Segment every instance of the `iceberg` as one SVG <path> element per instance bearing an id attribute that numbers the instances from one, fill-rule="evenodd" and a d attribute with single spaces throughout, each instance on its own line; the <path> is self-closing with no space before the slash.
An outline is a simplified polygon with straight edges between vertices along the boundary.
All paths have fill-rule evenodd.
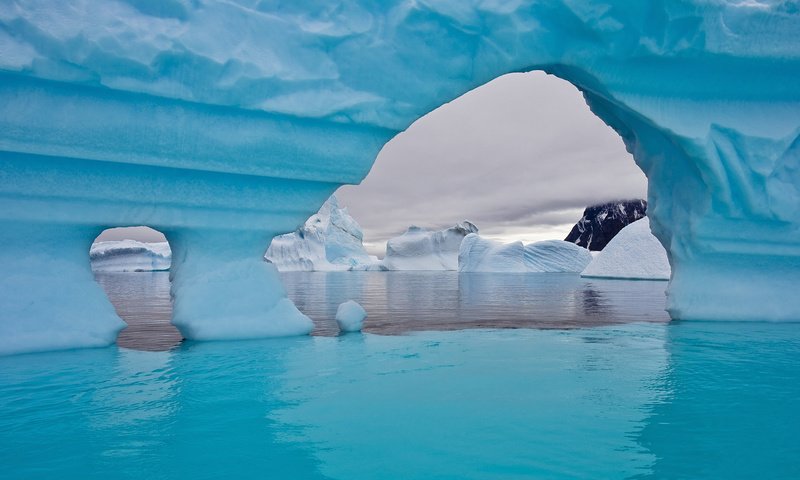
<path id="1" fill-rule="evenodd" d="M 90 250 L 91 269 L 96 272 L 131 272 L 162 271 L 169 270 L 171 261 L 171 252 L 168 242 L 149 243 L 132 240 L 123 240 L 119 241 L 108 241 L 94 243 Z"/>
<path id="2" fill-rule="evenodd" d="M 466 220 L 452 227 L 437 231 L 432 231 L 412 225 L 401 235 L 387 241 L 386 254 L 381 264 L 382 268 L 388 270 L 398 270 L 437 271 L 458 270 L 459 264 L 459 249 L 463 240 L 467 235 L 476 233 L 479 229 L 473 224 Z"/>
<path id="3" fill-rule="evenodd" d="M 458 258 L 458 271 L 464 272 L 548 273 L 561 272 L 572 272 L 577 273 L 583 271 L 592 260 L 592 256 L 589 250 L 566 241 L 556 240 L 541 241 L 525 245 L 521 242 L 503 243 L 483 238 L 476 234 L 466 235 L 461 245 Z"/>
<path id="4" fill-rule="evenodd" d="M 664 248 L 655 236 L 651 233 L 649 219 L 645 217 L 630 224 L 621 230 L 581 273 L 581 277 L 656 280 L 670 280 L 670 265 Z"/>
<path id="5" fill-rule="evenodd" d="M 667 306 L 672 318 L 715 320 L 800 320 L 794 289 L 800 279 L 800 74 L 800 12 L 792 2 L 777 0 L 743 1 L 525 0 L 506 2 L 448 0 L 417 2 L 330 1 L 252 2 L 93 0 L 0 0 L 0 261 L 0 353 L 111 344 L 122 324 L 92 278 L 87 251 L 99 232 L 110 227 L 146 225 L 164 232 L 172 247 L 174 322 L 189 339 L 236 338 L 308 333 L 311 322 L 289 303 L 275 267 L 261 260 L 271 238 L 296 230 L 341 185 L 361 182 L 384 144 L 429 111 L 505 73 L 543 70 L 577 86 L 593 112 L 618 133 L 648 179 L 648 213 L 653 233 L 665 248 L 672 267 Z"/>
<path id="6" fill-rule="evenodd" d="M 377 257 L 368 255 L 363 246 L 363 233 L 359 225 L 349 214 L 346 208 L 340 207 L 336 196 L 332 195 L 323 205 L 317 214 L 311 216 L 302 227 L 291 233 L 278 236 L 273 239 L 264 257 L 275 265 L 279 271 L 316 271 L 361 270 L 369 269 L 378 263 Z"/>
<path id="7" fill-rule="evenodd" d="M 362 330 L 364 320 L 367 316 L 365 309 L 358 303 L 352 300 L 349 300 L 339 305 L 335 318 L 339 327 L 342 332 L 357 332 Z"/>

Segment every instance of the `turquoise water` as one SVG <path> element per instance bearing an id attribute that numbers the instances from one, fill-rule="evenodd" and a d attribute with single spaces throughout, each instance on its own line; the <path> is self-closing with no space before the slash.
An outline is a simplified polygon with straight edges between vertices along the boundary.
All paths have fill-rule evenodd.
<path id="1" fill-rule="evenodd" d="M 667 324 L 653 321 L 556 329 L 468 329 L 445 331 L 418 331 L 401 335 L 368 334 L 204 343 L 184 342 L 169 351 L 150 352 L 119 348 L 45 353 L 0 358 L 0 458 L 3 478 L 331 478 L 344 479 L 525 478 L 800 478 L 797 405 L 800 394 L 800 324 L 682 322 Z M 621 305 L 606 293 L 600 311 L 611 312 L 634 300 L 629 292 Z M 660 306 L 638 303 L 627 311 L 656 311 Z M 564 299 L 554 299 L 553 311 L 561 311 Z M 622 291 L 626 282 L 603 288 Z M 576 289 L 574 298 L 587 297 Z"/>

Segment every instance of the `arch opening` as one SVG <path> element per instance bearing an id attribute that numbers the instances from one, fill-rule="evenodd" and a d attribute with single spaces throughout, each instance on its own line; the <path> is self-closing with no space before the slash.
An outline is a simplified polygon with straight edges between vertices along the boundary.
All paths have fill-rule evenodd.
<path id="1" fill-rule="evenodd" d="M 95 238 L 90 249 L 89 256 L 95 281 L 102 287 L 117 313 L 126 325 L 117 336 L 116 343 L 121 347 L 138 350 L 157 351 L 167 350 L 179 344 L 184 339 L 177 328 L 171 324 L 172 308 L 170 271 L 172 254 L 168 240 L 160 231 L 144 226 L 108 228 Z"/>
<path id="2" fill-rule="evenodd" d="M 510 246 L 516 242 L 565 241 L 588 206 L 616 201 L 631 205 L 647 196 L 647 180 L 616 132 L 592 112 L 572 82 L 538 71 L 505 75 L 467 93 L 424 116 L 384 146 L 362 185 L 341 187 L 336 194 L 341 205 L 339 225 L 357 224 L 348 239 L 359 238 L 358 244 L 329 250 L 359 253 L 348 258 L 337 258 L 338 265 L 354 265 L 354 270 L 364 269 L 362 258 L 367 255 L 388 256 L 387 240 L 399 238 L 417 258 L 396 258 L 377 266 L 390 270 L 458 270 L 460 243 L 450 242 L 459 234 L 441 231 L 466 219 L 477 224 L 480 237 Z M 441 275 L 433 282 L 422 276 L 393 276 L 376 282 L 374 276 L 358 277 L 354 283 L 375 281 L 371 287 L 349 291 L 371 311 L 365 329 L 373 333 L 391 333 L 438 328 L 482 328 L 592 326 L 631 321 L 668 322 L 664 301 L 665 282 L 633 282 L 574 291 L 589 282 L 576 277 L 524 278 Z M 285 274 L 290 298 L 315 320 L 333 316 L 332 306 L 348 300 L 338 275 L 314 278 L 329 287 L 310 286 L 304 275 Z M 296 270 L 336 270 L 324 258 L 325 248 L 313 249 L 329 233 L 312 222 L 306 228 L 315 241 L 304 240 L 301 229 L 284 242 L 291 254 L 275 251 L 274 264 L 288 272 Z M 496 257 L 515 258 L 501 266 L 507 273 L 536 272 L 526 268 L 524 248 L 498 248 Z M 556 266 L 579 274 L 591 259 L 589 251 L 562 244 L 565 255 L 575 255 Z M 625 291 L 641 296 L 644 306 L 633 315 L 622 306 Z M 597 306 L 590 300 L 599 291 L 606 297 Z M 305 292 L 326 291 L 326 298 L 316 299 Z M 328 225 L 329 209 L 323 208 L 321 225 Z M 585 248 L 592 246 L 590 233 L 580 240 Z M 409 229 L 413 224 L 428 229 L 429 235 Z M 386 294 L 365 295 L 367 289 L 386 290 Z M 500 298 L 519 308 L 498 305 Z M 398 293 L 389 292 L 389 279 Z M 591 298 L 585 303 L 574 300 L 583 297 Z"/>
<path id="3" fill-rule="evenodd" d="M 466 218 L 479 226 L 480 234 L 501 242 L 522 241 L 526 243 L 549 239 L 565 239 L 587 206 L 618 200 L 647 199 L 647 179 L 628 151 L 616 127 L 610 128 L 590 107 L 572 82 L 539 70 L 503 75 L 445 104 L 421 118 L 385 145 L 378 156 L 370 173 L 360 185 L 342 187 L 336 194 L 363 227 L 369 253 L 381 255 L 385 241 L 412 225 L 434 228 L 449 227 Z M 391 212 L 392 220 L 387 224 L 386 212 Z"/>

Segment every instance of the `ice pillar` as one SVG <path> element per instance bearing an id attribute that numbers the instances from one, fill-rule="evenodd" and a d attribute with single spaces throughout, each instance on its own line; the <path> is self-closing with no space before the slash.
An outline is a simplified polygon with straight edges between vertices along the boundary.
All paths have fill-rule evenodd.
<path id="1" fill-rule="evenodd" d="M 275 267 L 264 260 L 263 255 L 274 233 L 246 230 L 183 229 L 166 232 L 173 252 L 171 272 L 173 304 L 173 323 L 187 339 L 200 340 L 232 339 L 307 334 L 313 329 L 313 322 L 300 312 L 288 298 Z"/>
<path id="2" fill-rule="evenodd" d="M 800 277 L 800 137 L 795 116 L 784 115 L 782 107 L 760 102 L 739 102 L 734 114 L 725 115 L 700 102 L 679 104 L 671 109 L 662 106 L 662 113 L 649 118 L 641 114 L 643 107 L 634 115 L 590 97 L 593 110 L 619 132 L 648 178 L 649 192 L 648 214 L 653 232 L 666 248 L 672 269 L 672 276 L 667 293 L 667 308 L 672 318 L 681 320 L 800 321 L 800 302 L 795 293 Z"/>
<path id="3" fill-rule="evenodd" d="M 88 249 L 100 230 L 91 227 L 48 223 L 3 222 L 0 226 L 0 263 L 3 267 L 0 272 L 0 354 L 73 348 L 106 346 L 112 344 L 125 324 L 118 316 L 102 289 L 95 281 L 90 268 Z"/>

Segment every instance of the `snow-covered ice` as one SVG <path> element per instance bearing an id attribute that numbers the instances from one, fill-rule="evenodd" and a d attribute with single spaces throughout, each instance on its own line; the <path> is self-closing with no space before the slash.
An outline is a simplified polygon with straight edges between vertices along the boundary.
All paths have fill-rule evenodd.
<path id="1" fill-rule="evenodd" d="M 132 240 L 123 240 L 119 241 L 108 241 L 94 243 L 89 251 L 92 271 L 105 272 L 136 272 L 169 270 L 171 260 L 171 252 L 168 242 L 161 242 L 149 243 Z"/>
<path id="2" fill-rule="evenodd" d="M 386 254 L 382 262 L 383 269 L 391 270 L 416 270 L 421 271 L 458 270 L 459 250 L 462 241 L 467 235 L 478 232 L 478 228 L 467 220 L 445 230 L 433 231 L 414 226 L 409 227 L 402 235 L 390 239 L 387 243 Z"/>
<path id="3" fill-rule="evenodd" d="M 318 212 L 310 217 L 302 227 L 291 233 L 274 237 L 267 251 L 265 257 L 277 267 L 279 271 L 324 271 L 347 270 L 366 270 L 377 264 L 379 259 L 368 254 L 363 245 L 363 233 L 359 225 L 350 215 L 346 208 L 340 207 L 336 196 L 332 195 L 323 205 Z"/>
<path id="4" fill-rule="evenodd" d="M 339 305 L 335 318 L 338 325 L 342 332 L 356 332 L 362 330 L 364 320 L 367 316 L 367 313 L 363 307 L 358 303 L 352 300 L 349 300 Z"/>
<path id="5" fill-rule="evenodd" d="M 624 227 L 592 261 L 581 274 L 585 277 L 657 280 L 670 280 L 670 267 L 665 249 L 658 240 L 651 232 L 649 219 L 645 217 Z"/>
<path id="6" fill-rule="evenodd" d="M 463 241 L 461 245 L 458 260 L 458 271 L 466 272 L 580 272 L 591 262 L 592 256 L 589 250 L 569 242 L 558 240 L 552 240 L 537 242 L 525 245 L 521 242 L 503 243 L 484 238 L 476 234 L 470 234 Z"/>

